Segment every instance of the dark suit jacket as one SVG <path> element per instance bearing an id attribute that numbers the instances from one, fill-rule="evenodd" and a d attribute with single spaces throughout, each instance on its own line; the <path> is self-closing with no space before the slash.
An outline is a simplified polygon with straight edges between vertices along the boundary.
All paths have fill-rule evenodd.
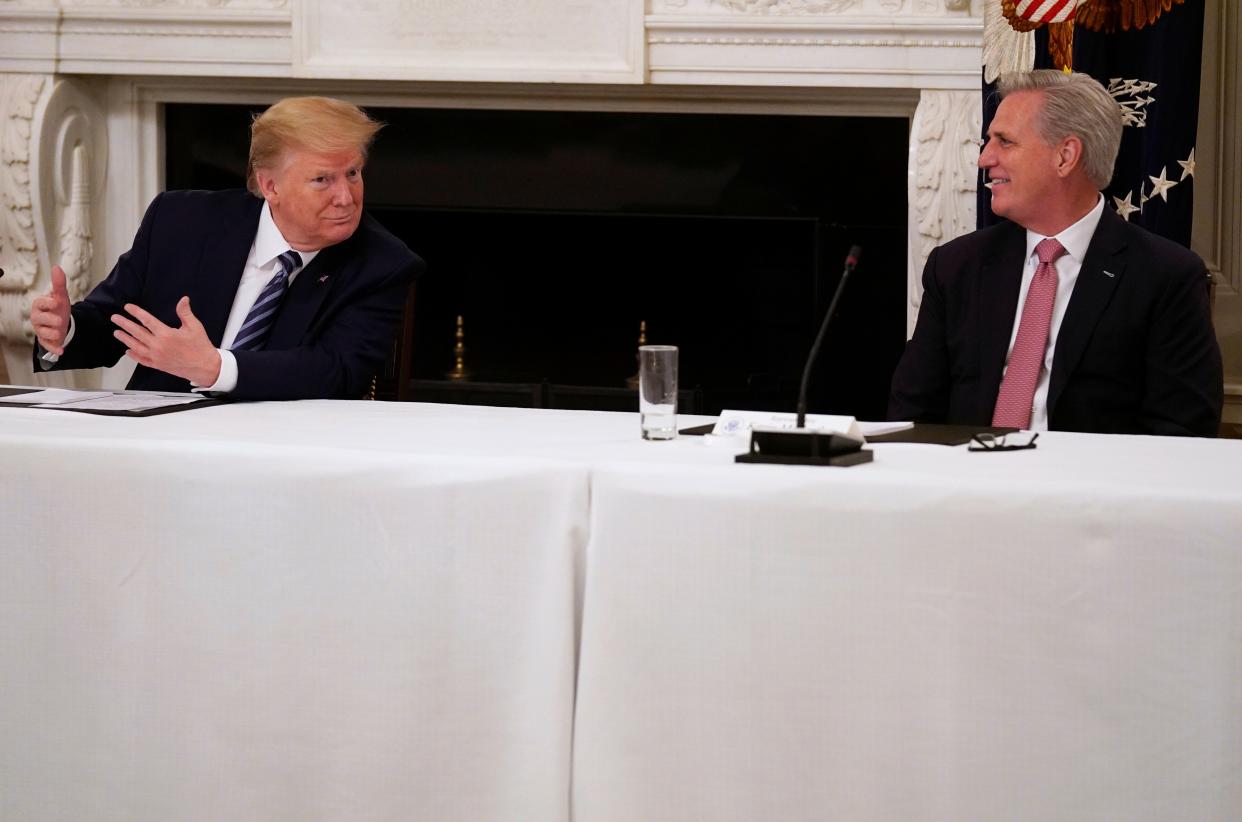
<path id="1" fill-rule="evenodd" d="M 1130 224 L 1106 207 L 1085 257 L 1056 341 L 1048 395 L 1048 416 L 1050 429 L 1089 432 L 1216 436 L 1223 404 L 1222 356 L 1211 324 L 1206 267 L 1197 255 L 1176 244 Z M 1026 242 L 1024 228 L 1005 222 L 949 242 L 931 252 L 923 276 L 924 293 L 916 328 L 894 373 L 889 408 L 889 419 L 976 425 L 990 425 L 1018 305 Z"/>
<path id="2" fill-rule="evenodd" d="M 264 350 L 234 352 L 238 367 L 238 384 L 229 397 L 246 399 L 360 398 L 385 359 L 412 280 L 425 268 L 422 260 L 365 213 L 355 234 L 346 241 L 322 250 L 297 276 L 284 297 Z M 136 303 L 173 328 L 181 325 L 174 308 L 181 296 L 189 296 L 192 310 L 218 348 L 256 231 L 263 201 L 244 190 L 218 192 L 176 191 L 158 195 L 145 214 L 131 249 L 121 256 L 109 276 L 72 309 L 76 334 L 55 369 L 113 366 L 127 349 L 113 337 L 112 314 L 123 313 L 124 303 Z M 187 380 L 138 365 L 128 387 L 141 390 L 190 391 Z"/>

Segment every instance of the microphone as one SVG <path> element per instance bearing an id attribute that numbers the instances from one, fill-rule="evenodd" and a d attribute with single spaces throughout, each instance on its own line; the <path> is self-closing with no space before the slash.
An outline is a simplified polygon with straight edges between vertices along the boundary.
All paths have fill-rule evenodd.
<path id="1" fill-rule="evenodd" d="M 843 273 L 825 316 L 809 353 L 802 377 L 796 408 L 798 429 L 804 428 L 807 408 L 807 395 L 809 380 L 824 338 L 848 279 L 857 265 L 861 254 L 860 246 L 852 245 L 845 260 Z"/>
<path id="2" fill-rule="evenodd" d="M 801 382 L 797 403 L 796 430 L 770 430 L 752 429 L 750 451 L 735 457 L 737 462 L 847 466 L 871 462 L 875 456 L 871 451 L 862 449 L 862 441 L 849 436 L 805 429 L 808 383 L 830 323 L 848 280 L 857 265 L 861 255 L 861 246 L 852 245 L 845 260 L 843 273 L 807 358 Z"/>

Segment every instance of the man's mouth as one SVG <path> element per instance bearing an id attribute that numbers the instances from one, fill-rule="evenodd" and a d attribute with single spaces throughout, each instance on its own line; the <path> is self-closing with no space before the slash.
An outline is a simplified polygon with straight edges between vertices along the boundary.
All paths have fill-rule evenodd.
<path id="1" fill-rule="evenodd" d="M 999 185 L 1004 185 L 1009 183 L 1009 178 L 991 178 L 985 183 L 985 187 L 992 189 Z"/>

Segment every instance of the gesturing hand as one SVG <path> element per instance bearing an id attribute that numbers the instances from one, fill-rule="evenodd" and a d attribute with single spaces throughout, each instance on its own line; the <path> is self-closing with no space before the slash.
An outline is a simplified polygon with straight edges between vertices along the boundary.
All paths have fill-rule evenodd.
<path id="1" fill-rule="evenodd" d="M 176 312 L 181 321 L 180 328 L 173 328 L 163 323 L 145 310 L 133 304 L 126 304 L 124 308 L 137 322 L 119 314 L 112 315 L 111 320 L 118 328 L 113 335 L 128 348 L 127 356 L 139 364 L 185 378 L 198 387 L 212 386 L 219 377 L 220 355 L 209 339 L 204 328 L 191 311 L 189 298 L 183 296 L 176 305 Z"/>
<path id="2" fill-rule="evenodd" d="M 51 288 L 47 293 L 34 299 L 31 305 L 31 324 L 39 344 L 47 351 L 57 355 L 63 355 L 65 340 L 69 327 L 70 305 L 65 272 L 61 266 L 55 264 L 51 271 Z"/>

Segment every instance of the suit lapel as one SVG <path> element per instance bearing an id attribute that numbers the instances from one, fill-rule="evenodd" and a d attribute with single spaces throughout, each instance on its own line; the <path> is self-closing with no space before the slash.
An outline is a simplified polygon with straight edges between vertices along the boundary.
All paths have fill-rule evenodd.
<path id="1" fill-rule="evenodd" d="M 219 347 L 256 232 L 263 201 L 256 197 L 252 197 L 244 204 L 240 218 L 221 220 L 217 230 L 206 237 L 197 275 L 187 288 L 193 312 L 203 325 L 212 343 Z"/>
<path id="2" fill-rule="evenodd" d="M 979 288 L 980 323 L 979 332 L 980 391 L 981 417 L 991 418 L 999 388 L 1016 314 L 1025 260 L 1026 236 L 1025 230 L 1013 223 L 1006 223 L 996 238 L 984 252 Z"/>
<path id="3" fill-rule="evenodd" d="M 1069 378 L 1076 368 L 1100 318 L 1125 274 L 1124 250 L 1126 246 L 1121 219 L 1106 206 L 1087 250 L 1057 336 L 1049 385 L 1048 415 L 1051 420 L 1057 401 Z"/>
<path id="4" fill-rule="evenodd" d="M 291 348 L 300 345 L 324 301 L 342 274 L 342 266 L 347 257 L 345 250 L 353 238 L 345 242 L 325 249 L 300 272 L 285 295 L 270 336 L 265 346 L 269 349 Z"/>

